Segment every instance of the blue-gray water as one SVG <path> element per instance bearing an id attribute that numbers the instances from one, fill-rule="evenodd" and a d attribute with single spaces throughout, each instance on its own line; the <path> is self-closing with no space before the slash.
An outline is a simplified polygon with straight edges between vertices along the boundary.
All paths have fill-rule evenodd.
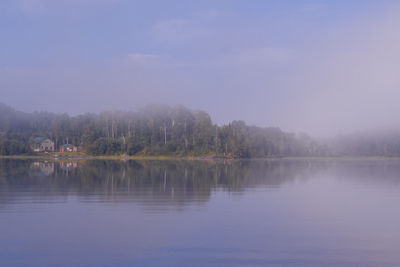
<path id="1" fill-rule="evenodd" d="M 400 160 L 265 160 L 217 162 L 197 161 L 106 161 L 52 162 L 3 159 L 0 163 L 0 266 L 252 266 L 400 266 Z"/>

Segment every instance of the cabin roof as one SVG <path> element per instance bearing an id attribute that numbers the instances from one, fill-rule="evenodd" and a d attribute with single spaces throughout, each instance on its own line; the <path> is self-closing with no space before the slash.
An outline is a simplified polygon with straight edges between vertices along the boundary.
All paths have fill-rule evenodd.
<path id="1" fill-rule="evenodd" d="M 49 138 L 42 136 L 40 137 L 36 137 L 34 140 L 38 142 L 42 142 L 46 140 L 47 139 Z"/>
<path id="2" fill-rule="evenodd" d="M 62 147 L 60 148 L 73 147 L 73 145 L 71 144 L 64 144 L 60 146 Z"/>

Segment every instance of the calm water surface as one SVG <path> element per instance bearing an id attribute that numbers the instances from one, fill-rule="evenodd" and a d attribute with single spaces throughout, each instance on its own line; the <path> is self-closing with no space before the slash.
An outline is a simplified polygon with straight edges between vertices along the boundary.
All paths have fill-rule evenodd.
<path id="1" fill-rule="evenodd" d="M 271 160 L 214 162 L 194 161 L 106 161 L 52 162 L 3 159 L 0 163 L 0 266 L 255 266 L 400 266 L 400 160 Z"/>

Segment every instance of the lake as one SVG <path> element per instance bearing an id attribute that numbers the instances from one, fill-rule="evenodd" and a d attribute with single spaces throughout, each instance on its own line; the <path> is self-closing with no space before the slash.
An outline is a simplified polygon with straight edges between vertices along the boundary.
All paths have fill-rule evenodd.
<path id="1" fill-rule="evenodd" d="M 400 160 L 295 160 L 191 161 L 120 161 L 114 160 L 55 161 L 0 159 L 0 266 L 238 266 L 400 266 Z"/>

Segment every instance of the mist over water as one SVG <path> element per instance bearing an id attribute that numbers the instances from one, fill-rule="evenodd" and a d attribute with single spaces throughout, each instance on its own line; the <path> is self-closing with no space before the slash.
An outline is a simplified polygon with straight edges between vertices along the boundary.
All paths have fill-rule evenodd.
<path id="1" fill-rule="evenodd" d="M 145 1 L 109 0 L 0 0 L 0 266 L 356 266 L 400 266 L 400 116 L 400 4 L 396 1 L 300 0 L 296 1 L 262 0 Z"/>

